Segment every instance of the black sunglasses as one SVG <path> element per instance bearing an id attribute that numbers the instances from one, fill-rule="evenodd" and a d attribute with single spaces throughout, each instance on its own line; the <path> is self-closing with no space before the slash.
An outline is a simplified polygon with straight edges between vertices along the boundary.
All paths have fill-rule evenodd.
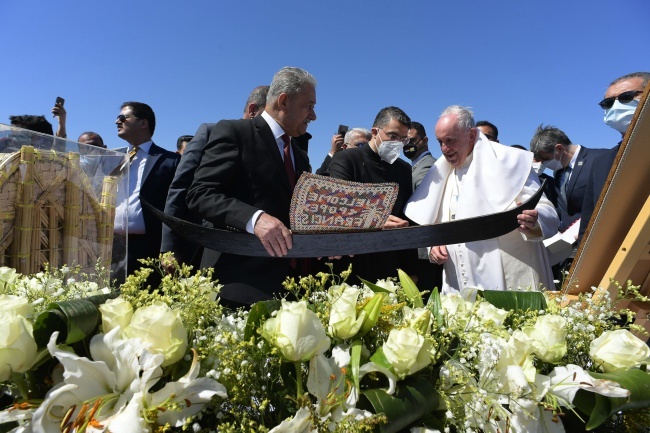
<path id="1" fill-rule="evenodd" d="M 622 103 L 628 103 L 632 101 L 637 95 L 644 92 L 637 90 L 638 91 L 630 90 L 632 91 L 627 91 L 620 94 L 616 97 L 610 97 L 606 98 L 599 102 L 600 107 L 604 109 L 608 109 L 612 107 L 616 99 Z"/>
<path id="2" fill-rule="evenodd" d="M 137 119 L 141 119 L 135 116 L 129 115 L 125 115 L 121 114 L 117 116 L 116 120 L 120 122 L 120 123 L 124 123 L 125 122 L 127 118 L 131 118 L 132 117 Z"/>

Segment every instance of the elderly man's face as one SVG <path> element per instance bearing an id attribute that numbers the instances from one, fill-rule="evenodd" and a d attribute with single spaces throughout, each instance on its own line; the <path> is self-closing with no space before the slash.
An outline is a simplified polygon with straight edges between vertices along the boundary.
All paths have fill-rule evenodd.
<path id="1" fill-rule="evenodd" d="M 315 89 L 311 84 L 306 84 L 302 92 L 295 95 L 291 96 L 285 94 L 281 95 L 281 98 L 287 97 L 281 103 L 284 112 L 280 123 L 287 134 L 293 137 L 297 137 L 306 133 L 309 121 L 316 120 L 315 108 L 316 100 L 316 94 Z"/>
<path id="2" fill-rule="evenodd" d="M 436 138 L 440 145 L 442 154 L 451 165 L 460 168 L 474 148 L 477 132 L 476 128 L 465 130 L 459 127 L 457 121 L 457 114 L 450 114 L 440 118 L 436 125 L 435 132 Z"/>

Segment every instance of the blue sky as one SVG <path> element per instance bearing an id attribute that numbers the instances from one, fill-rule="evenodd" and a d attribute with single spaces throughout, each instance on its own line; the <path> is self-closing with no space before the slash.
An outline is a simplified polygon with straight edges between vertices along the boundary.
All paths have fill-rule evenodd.
<path id="1" fill-rule="evenodd" d="M 307 68 L 317 79 L 317 119 L 308 129 L 313 136 L 309 152 L 313 167 L 321 164 L 339 124 L 369 127 L 382 106 L 397 105 L 426 127 L 434 156 L 441 155 L 433 131 L 438 114 L 449 104 L 472 106 L 477 120 L 487 119 L 499 126 L 501 143 L 528 145 L 538 124 L 553 124 L 564 130 L 573 141 L 591 147 L 613 147 L 621 136 L 603 124 L 603 112 L 597 104 L 611 80 L 626 73 L 650 69 L 650 25 L 650 0 L 534 1 L 516 0 L 492 1 L 317 1 L 136 1 L 130 2 L 1 0 L 0 5 L 0 33 L 2 48 L 0 123 L 8 123 L 9 114 L 45 114 L 55 124 L 49 113 L 58 95 L 66 99 L 68 137 L 74 139 L 86 129 L 100 133 L 110 148 L 125 144 L 117 137 L 114 121 L 122 101 L 133 100 L 149 103 L 158 117 L 154 142 L 172 150 L 179 135 L 194 133 L 200 123 L 240 117 L 246 97 L 255 86 L 269 83 L 275 71 L 286 65 Z"/>

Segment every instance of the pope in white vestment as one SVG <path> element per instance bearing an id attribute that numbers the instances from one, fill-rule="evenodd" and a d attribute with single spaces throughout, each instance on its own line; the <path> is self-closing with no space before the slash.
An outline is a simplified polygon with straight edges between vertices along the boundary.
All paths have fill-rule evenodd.
<path id="1" fill-rule="evenodd" d="M 472 123 L 470 111 L 457 106 L 453 106 L 444 111 L 436 128 L 436 135 L 444 155 L 431 168 L 405 207 L 406 216 L 419 224 L 432 224 L 502 212 L 515 207 L 529 198 L 540 188 L 540 181 L 532 169 L 532 153 L 513 148 L 489 141 L 486 136 L 475 128 L 471 128 L 474 142 L 469 144 L 464 153 L 453 132 L 447 146 L 444 129 L 439 138 L 439 126 L 448 110 L 453 107 L 467 111 Z M 528 218 L 529 225 L 497 238 L 446 246 L 447 257 L 437 262 L 444 264 L 442 292 L 447 293 L 457 292 L 465 288 L 479 287 L 492 290 L 502 290 L 528 288 L 555 290 L 551 270 L 546 251 L 541 241 L 557 233 L 559 220 L 553 204 L 543 195 L 534 212 L 528 211 L 517 217 Z M 433 261 L 442 256 L 437 248 L 437 255 L 432 253 Z"/>

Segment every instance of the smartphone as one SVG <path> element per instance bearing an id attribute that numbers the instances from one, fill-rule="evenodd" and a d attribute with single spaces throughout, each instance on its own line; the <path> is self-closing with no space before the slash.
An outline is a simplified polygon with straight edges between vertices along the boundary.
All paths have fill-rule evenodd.
<path id="1" fill-rule="evenodd" d="M 343 136 L 341 137 L 345 137 L 345 135 L 349 129 L 348 126 L 343 125 L 339 125 L 337 134 Z"/>
<path id="2" fill-rule="evenodd" d="M 59 106 L 63 107 L 65 102 L 64 98 L 63 98 L 59 96 L 56 98 L 55 105 L 55 106 Z"/>

